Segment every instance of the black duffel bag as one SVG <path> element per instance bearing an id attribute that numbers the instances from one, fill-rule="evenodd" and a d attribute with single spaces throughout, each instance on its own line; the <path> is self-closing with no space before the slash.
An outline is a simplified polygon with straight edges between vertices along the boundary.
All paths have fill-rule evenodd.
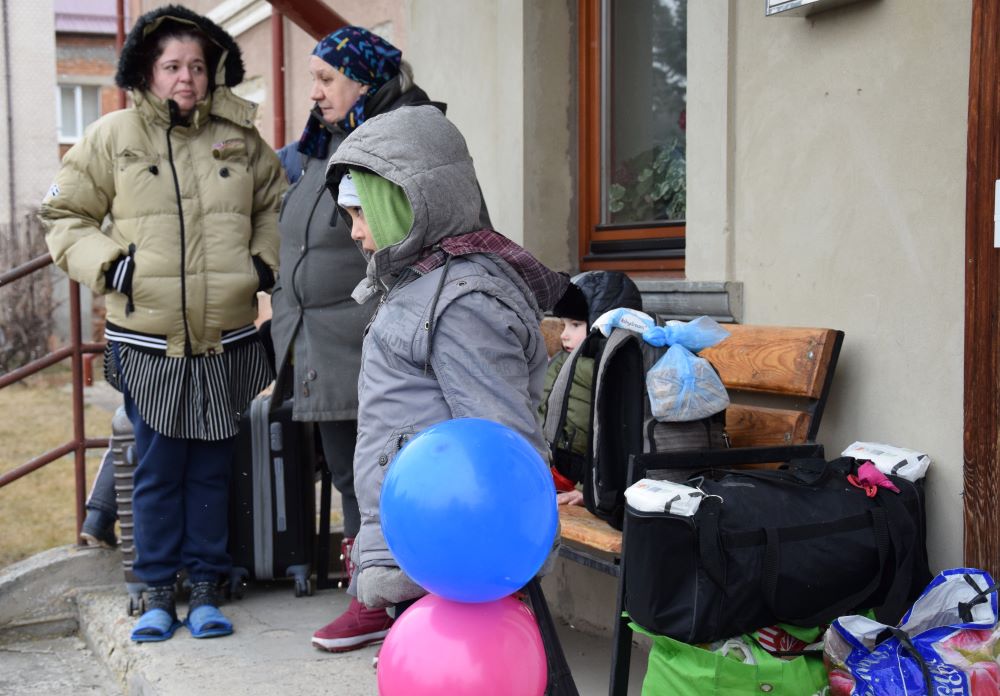
<path id="1" fill-rule="evenodd" d="M 900 494 L 879 487 L 873 498 L 846 480 L 859 463 L 849 457 L 831 461 L 797 460 L 778 470 L 713 470 L 701 472 L 689 482 L 706 493 L 694 517 L 642 512 L 627 505 L 624 551 L 625 605 L 632 620 L 649 631 L 689 643 L 713 642 L 780 622 L 803 626 L 818 626 L 839 617 L 875 607 L 879 621 L 893 626 L 930 580 L 925 547 L 923 485 L 890 475 Z M 657 471 L 647 471 L 646 478 L 657 478 Z"/>

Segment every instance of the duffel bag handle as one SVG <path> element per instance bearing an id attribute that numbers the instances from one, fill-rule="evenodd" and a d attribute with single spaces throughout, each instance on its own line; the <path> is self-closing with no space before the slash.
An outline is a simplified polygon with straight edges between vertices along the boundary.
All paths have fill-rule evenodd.
<path id="1" fill-rule="evenodd" d="M 807 485 L 816 485 L 823 482 L 832 476 L 844 478 L 854 470 L 854 460 L 846 457 L 842 457 L 828 461 L 822 458 L 808 458 L 791 460 L 788 465 L 787 471 L 798 481 Z"/>
<path id="2" fill-rule="evenodd" d="M 824 624 L 835 618 L 852 613 L 879 587 L 887 570 L 886 562 L 890 546 L 890 533 L 885 512 L 880 506 L 869 510 L 877 549 L 879 570 L 864 588 L 815 614 L 803 617 L 792 617 L 780 609 L 777 597 L 780 572 L 780 548 L 779 529 L 769 527 L 764 530 L 766 542 L 761 582 L 762 594 L 768 607 L 779 622 L 805 626 Z M 897 556 L 897 563 L 901 560 Z"/>
<path id="3" fill-rule="evenodd" d="M 769 483 L 785 484 L 810 487 L 820 485 L 834 475 L 846 475 L 850 470 L 844 469 L 840 463 L 843 458 L 829 462 L 821 458 L 792 459 L 789 468 L 781 469 L 758 470 L 752 469 L 713 469 L 701 474 L 712 476 L 714 480 L 721 480 L 728 476 L 740 476 L 760 480 Z"/>

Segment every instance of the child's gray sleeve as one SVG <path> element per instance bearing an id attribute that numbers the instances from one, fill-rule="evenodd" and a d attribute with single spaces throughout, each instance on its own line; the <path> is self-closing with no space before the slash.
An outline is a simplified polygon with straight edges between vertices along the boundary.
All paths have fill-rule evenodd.
<path id="1" fill-rule="evenodd" d="M 526 352 L 533 343 L 530 330 L 514 311 L 490 295 L 476 292 L 459 297 L 450 304 L 434 325 L 435 332 L 430 362 L 454 417 L 476 417 L 488 419 L 508 426 L 524 436 L 547 462 L 548 449 L 543 438 L 531 394 L 531 366 Z"/>

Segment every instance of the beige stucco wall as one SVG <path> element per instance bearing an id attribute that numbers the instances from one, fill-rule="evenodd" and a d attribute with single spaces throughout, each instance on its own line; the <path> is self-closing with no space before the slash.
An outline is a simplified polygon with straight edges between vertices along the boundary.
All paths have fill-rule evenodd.
<path id="1" fill-rule="evenodd" d="M 524 46 L 522 0 L 409 0 L 410 58 L 419 82 L 432 98 L 448 103 L 448 115 L 465 136 L 472 155 L 494 226 L 518 242 L 523 239 L 524 104 L 523 97 Z"/>
<path id="2" fill-rule="evenodd" d="M 59 152 L 57 142 L 54 14 L 51 1 L 32 3 L 7 3 L 9 41 L 10 79 L 11 113 L 7 111 L 6 86 L 0 70 L 0 121 L 3 125 L 0 143 L 0 225 L 8 226 L 12 207 L 19 227 L 24 216 L 37 208 L 52 182 L 59 165 Z M 3 35 L 0 31 L 0 63 L 4 54 Z"/>
<path id="3" fill-rule="evenodd" d="M 575 221 L 570 163 L 573 147 L 570 107 L 575 61 L 569 1 L 535 2 L 528 0 L 409 0 L 409 54 L 419 82 L 433 98 L 448 102 L 448 116 L 458 125 L 468 143 L 495 228 L 522 243 L 555 268 L 567 271 L 571 262 L 570 230 Z"/>
<path id="4" fill-rule="evenodd" d="M 576 180 L 573 171 L 576 154 L 576 79 L 577 45 L 574 20 L 576 0 L 550 0 L 546 2 L 526 2 L 524 8 L 524 197 L 523 244 L 552 269 L 571 272 L 577 270 L 577 247 Z"/>
<path id="5" fill-rule="evenodd" d="M 59 164 L 58 128 L 56 110 L 56 50 L 53 6 L 50 0 L 31 3 L 6 3 L 9 47 L 4 45 L 4 32 L 0 30 L 0 125 L 0 207 L 0 249 L 9 253 L 0 256 L 5 263 L 29 261 L 27 238 L 37 244 L 41 229 L 29 222 L 28 217 L 34 213 L 54 180 Z M 50 272 L 57 306 L 54 332 L 58 340 L 65 341 L 69 338 L 68 283 L 65 275 L 52 268 Z M 11 288 L 26 292 L 37 280 L 21 279 Z M 90 295 L 84 291 L 81 297 L 84 316 L 90 311 Z M 91 338 L 86 323 L 83 329 L 84 340 Z M 10 65 L 3 65 L 3 56 L 10 57 Z M 16 257 L 10 253 L 14 249 L 20 249 Z M 10 91 L 10 108 L 8 112 L 8 87 Z M 5 76 L 9 71 L 10 81 L 8 85 Z M 17 230 L 15 239 L 11 226 Z"/>
<path id="6" fill-rule="evenodd" d="M 886 442 L 928 452 L 935 462 L 928 484 L 928 544 L 934 568 L 962 563 L 963 275 L 966 141 L 971 1 L 869 0 L 807 18 L 765 17 L 760 2 L 704 0 L 691 6 L 690 30 L 689 279 L 742 281 L 746 323 L 828 326 L 845 330 L 846 339 L 820 438 L 832 456 L 855 439 Z"/>

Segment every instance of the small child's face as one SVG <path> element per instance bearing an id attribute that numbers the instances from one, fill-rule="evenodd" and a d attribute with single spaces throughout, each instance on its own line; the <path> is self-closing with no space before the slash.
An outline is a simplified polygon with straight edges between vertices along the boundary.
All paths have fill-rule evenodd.
<path id="1" fill-rule="evenodd" d="M 563 349 L 568 352 L 574 350 L 586 337 L 588 333 L 587 322 L 563 318 L 563 330 L 560 337 Z"/>
<path id="2" fill-rule="evenodd" d="M 356 241 L 360 241 L 364 251 L 373 253 L 377 250 L 373 237 L 363 212 L 362 208 L 353 206 L 345 208 L 352 220 L 351 234 L 351 238 Z"/>

